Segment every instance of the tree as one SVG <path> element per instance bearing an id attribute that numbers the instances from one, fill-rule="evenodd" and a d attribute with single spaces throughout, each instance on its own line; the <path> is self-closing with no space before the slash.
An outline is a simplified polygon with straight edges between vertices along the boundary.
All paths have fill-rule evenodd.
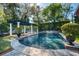
<path id="1" fill-rule="evenodd" d="M 21 20 L 29 21 L 28 20 L 29 15 L 30 17 L 30 5 L 25 3 L 26 4 L 20 4 L 20 8 L 21 14 L 20 12 L 21 16 L 20 14 L 21 17 Z"/>
<path id="2" fill-rule="evenodd" d="M 7 22 L 7 20 L 5 19 L 5 15 L 6 16 L 4 12 L 4 8 L 2 4 L 0 4 L 0 33 L 7 32 L 9 29 Z"/>
<path id="3" fill-rule="evenodd" d="M 63 12 L 62 5 L 59 3 L 55 4 L 57 3 L 53 3 L 51 4 L 44 9 L 43 11 L 43 15 L 47 16 L 48 21 L 49 21 L 53 22 L 54 26 L 54 27 L 56 30 L 55 26 L 56 28 L 55 22 L 60 21 L 60 18 L 63 18 Z"/>
<path id="4" fill-rule="evenodd" d="M 31 13 L 34 17 L 33 16 L 34 20 L 33 18 L 34 23 L 38 25 L 38 29 L 39 31 L 41 21 L 40 16 L 40 11 L 41 13 L 40 6 L 37 6 L 37 4 L 33 4 L 31 7 Z"/>
<path id="5" fill-rule="evenodd" d="M 73 10 L 73 7 L 72 9 L 71 4 L 63 4 L 57 3 L 53 3 L 51 4 L 44 9 L 43 11 L 43 15 L 48 18 L 46 20 L 46 21 L 51 22 L 55 25 L 54 26 L 53 28 L 57 29 L 55 28 L 56 26 L 55 22 L 61 22 L 59 21 L 69 20 L 68 17 Z"/>
<path id="6" fill-rule="evenodd" d="M 3 7 L 0 3 L 0 23 L 7 21 L 4 19 L 5 14 L 3 8 Z"/>
<path id="7" fill-rule="evenodd" d="M 8 16 L 7 20 L 8 19 L 18 19 L 19 18 L 17 14 L 18 14 L 18 8 L 19 8 L 18 4 L 14 3 L 7 3 L 9 4 L 5 3 L 7 4 L 3 4 L 4 8 L 4 10 L 6 17 Z"/>

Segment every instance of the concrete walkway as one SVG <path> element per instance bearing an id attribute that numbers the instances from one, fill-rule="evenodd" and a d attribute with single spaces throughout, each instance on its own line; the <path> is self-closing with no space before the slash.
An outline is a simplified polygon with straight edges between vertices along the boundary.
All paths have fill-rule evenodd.
<path id="1" fill-rule="evenodd" d="M 15 49 L 14 50 L 10 52 L 3 55 L 4 56 L 79 56 L 79 54 L 66 49 L 60 49 L 56 50 L 50 49 L 40 49 L 32 47 L 25 46 L 21 44 L 20 44 L 18 40 L 14 40 L 11 42 L 11 46 Z"/>

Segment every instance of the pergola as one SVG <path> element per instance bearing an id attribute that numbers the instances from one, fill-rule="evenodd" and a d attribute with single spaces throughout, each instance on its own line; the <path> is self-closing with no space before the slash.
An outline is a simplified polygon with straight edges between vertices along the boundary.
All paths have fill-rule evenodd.
<path id="1" fill-rule="evenodd" d="M 24 27 L 23 31 L 25 35 L 26 31 L 26 27 L 24 26 L 31 26 L 31 33 L 33 33 L 33 25 L 37 25 L 33 23 L 25 20 L 21 20 L 11 19 L 12 20 L 8 20 L 8 22 L 10 25 L 10 29 L 9 33 L 10 31 L 10 36 L 12 36 L 12 25 L 17 25 L 17 27 L 20 27 L 20 25 L 23 25 Z M 37 34 L 38 32 L 38 27 L 37 29 Z"/>

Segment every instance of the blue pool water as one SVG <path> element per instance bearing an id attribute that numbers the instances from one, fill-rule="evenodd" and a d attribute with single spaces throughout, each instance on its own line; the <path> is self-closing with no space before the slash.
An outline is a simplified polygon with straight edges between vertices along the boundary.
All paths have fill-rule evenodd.
<path id="1" fill-rule="evenodd" d="M 34 35 L 24 38 L 23 38 L 20 40 L 19 41 L 20 43 L 27 46 L 39 48 L 48 49 L 64 49 L 65 48 L 64 45 L 64 38 L 58 33 L 40 33 L 35 35 Z"/>

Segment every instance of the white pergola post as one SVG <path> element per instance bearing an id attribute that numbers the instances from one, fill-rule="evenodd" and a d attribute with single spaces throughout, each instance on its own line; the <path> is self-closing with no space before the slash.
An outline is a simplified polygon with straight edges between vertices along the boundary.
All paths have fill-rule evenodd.
<path id="1" fill-rule="evenodd" d="M 10 36 L 12 36 L 12 23 L 10 23 Z"/>
<path id="2" fill-rule="evenodd" d="M 17 22 L 17 26 L 19 29 L 20 25 L 20 22 Z"/>
<path id="3" fill-rule="evenodd" d="M 37 35 L 38 33 L 38 26 L 37 28 Z"/>
<path id="4" fill-rule="evenodd" d="M 33 27 L 31 23 L 31 33 L 33 33 Z"/>
<path id="5" fill-rule="evenodd" d="M 29 20 L 30 18 L 29 23 L 31 23 L 31 33 L 33 33 L 33 24 L 32 26 L 33 22 L 33 16 L 32 14 L 29 18 Z"/>
<path id="6" fill-rule="evenodd" d="M 24 31 L 23 29 L 25 35 L 26 31 L 26 27 L 24 25 Z"/>

